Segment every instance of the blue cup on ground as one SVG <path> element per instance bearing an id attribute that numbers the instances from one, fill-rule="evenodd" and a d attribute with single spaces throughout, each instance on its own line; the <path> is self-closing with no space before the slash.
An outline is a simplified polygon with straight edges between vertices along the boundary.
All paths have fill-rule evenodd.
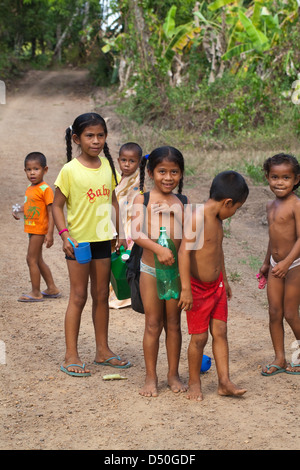
<path id="1" fill-rule="evenodd" d="M 207 372 L 210 369 L 211 365 L 211 358 L 205 355 L 203 355 L 202 363 L 201 368 L 201 373 Z"/>
<path id="2" fill-rule="evenodd" d="M 88 242 L 81 242 L 83 243 L 78 243 L 78 247 L 74 247 L 74 251 L 75 257 L 78 263 L 83 264 L 87 263 L 91 261 L 91 252 L 90 243 Z"/>

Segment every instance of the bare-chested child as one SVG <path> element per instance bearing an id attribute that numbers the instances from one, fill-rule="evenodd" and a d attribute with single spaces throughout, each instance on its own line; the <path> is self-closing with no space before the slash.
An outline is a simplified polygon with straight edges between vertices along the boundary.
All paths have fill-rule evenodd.
<path id="1" fill-rule="evenodd" d="M 300 185 L 300 167 L 296 158 L 290 155 L 281 153 L 267 159 L 264 163 L 264 169 L 271 191 L 275 194 L 275 199 L 267 204 L 267 212 L 269 228 L 269 243 L 266 256 L 260 271 L 267 279 L 267 291 L 269 306 L 269 328 L 275 354 L 275 358 L 273 362 L 265 366 L 262 370 L 262 375 L 271 376 L 283 372 L 291 374 L 300 374 L 300 359 L 295 363 L 287 364 L 284 347 L 284 329 L 283 320 L 285 319 L 291 328 L 299 345 L 300 343 L 300 319 L 299 314 L 300 292 L 300 200 L 293 191 Z"/>
<path id="2" fill-rule="evenodd" d="M 143 396 L 150 397 L 158 397 L 157 362 L 161 332 L 165 329 L 168 366 L 168 384 L 173 393 L 186 392 L 186 387 L 180 379 L 178 370 L 182 339 L 181 334 L 181 310 L 178 305 L 178 299 L 162 300 L 158 298 L 154 253 L 162 264 L 171 265 L 175 262 L 173 254 L 171 250 L 156 243 L 159 236 L 159 226 L 166 226 L 168 235 L 173 241 L 178 252 L 182 236 L 183 212 L 183 205 L 180 199 L 183 183 L 184 160 L 180 151 L 170 146 L 164 146 L 153 150 L 150 155 L 142 158 L 140 168 L 140 187 L 141 193 L 135 197 L 132 215 L 132 227 L 131 234 L 135 242 L 143 248 L 143 252 L 140 267 L 140 289 L 145 315 L 145 327 L 143 341 L 144 356 L 146 372 L 145 382 L 139 393 Z M 154 184 L 149 194 L 149 202 L 147 206 L 147 217 L 143 216 L 143 211 L 139 211 L 139 207 L 143 207 L 145 195 L 143 193 L 146 164 L 148 173 Z M 174 192 L 178 185 L 178 195 Z"/>
<path id="3" fill-rule="evenodd" d="M 187 313 L 188 330 L 191 337 L 188 352 L 189 374 L 189 386 L 187 397 L 192 400 L 203 401 L 200 377 L 200 373 L 204 349 L 207 342 L 209 328 L 213 340 L 212 344 L 219 382 L 218 387 L 218 394 L 225 396 L 241 396 L 247 391 L 235 385 L 229 378 L 229 353 L 227 335 L 227 296 L 230 300 L 232 294 L 226 275 L 222 243 L 223 239 L 223 232 L 222 221 L 233 216 L 246 200 L 249 192 L 247 184 L 241 175 L 233 171 L 225 171 L 215 176 L 210 189 L 210 195 L 201 211 L 197 206 L 193 209 L 191 223 L 186 222 L 184 237 L 179 250 L 179 266 L 182 289 L 179 304 Z M 204 234 L 202 242 L 198 232 L 203 228 Z"/>

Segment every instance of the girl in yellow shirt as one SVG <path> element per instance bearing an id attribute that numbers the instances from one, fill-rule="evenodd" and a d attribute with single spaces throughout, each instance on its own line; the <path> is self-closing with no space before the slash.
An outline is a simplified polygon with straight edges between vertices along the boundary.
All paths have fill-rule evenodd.
<path id="1" fill-rule="evenodd" d="M 65 252 L 70 280 L 70 296 L 65 318 L 65 327 L 66 349 L 65 360 L 60 369 L 69 375 L 82 376 L 89 376 L 90 372 L 80 358 L 77 344 L 82 312 L 87 299 L 87 292 L 89 277 L 91 282 L 92 314 L 95 331 L 96 346 L 95 364 L 127 369 L 131 364 L 111 351 L 108 344 L 108 333 L 109 313 L 108 302 L 111 260 L 111 243 L 115 225 L 117 233 L 117 249 L 121 246 L 127 247 L 122 225 L 119 221 L 119 208 L 114 188 L 118 185 L 118 176 L 106 142 L 107 134 L 107 129 L 105 121 L 98 113 L 86 113 L 77 117 L 72 125 L 66 131 L 67 155 L 68 163 L 64 165 L 55 182 L 55 193 L 53 207 L 53 215 L 56 226 L 63 241 L 63 251 Z M 76 261 L 72 245 L 78 246 L 78 242 L 90 242 L 92 258 L 88 264 L 81 264 Z M 81 152 L 78 157 L 72 159 L 72 141 L 80 147 Z M 64 215 L 65 204 L 67 208 L 67 224 Z M 98 156 L 103 149 L 104 156 Z"/>

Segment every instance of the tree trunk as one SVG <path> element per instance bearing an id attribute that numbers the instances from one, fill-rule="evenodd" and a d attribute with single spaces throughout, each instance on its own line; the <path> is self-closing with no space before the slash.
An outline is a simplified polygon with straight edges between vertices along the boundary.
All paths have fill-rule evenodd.
<path id="1" fill-rule="evenodd" d="M 64 41 L 75 19 L 79 12 L 79 7 L 77 7 L 68 24 L 65 29 L 63 33 L 58 40 L 54 51 L 54 58 L 59 57 L 59 60 L 61 60 L 61 48 Z"/>
<path id="2" fill-rule="evenodd" d="M 147 34 L 147 28 L 146 28 L 143 16 L 143 12 L 139 4 L 139 0 L 131 0 L 130 5 L 133 15 L 133 19 L 136 31 L 138 36 L 137 41 L 137 45 L 142 63 L 143 68 L 147 71 L 149 70 L 149 66 L 153 65 L 153 60 L 150 49 L 148 45 L 148 40 L 149 38 Z"/>

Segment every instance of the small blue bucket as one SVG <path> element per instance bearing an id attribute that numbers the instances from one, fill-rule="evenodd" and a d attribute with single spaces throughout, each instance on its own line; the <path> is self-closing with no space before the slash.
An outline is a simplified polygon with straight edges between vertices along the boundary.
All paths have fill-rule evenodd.
<path id="1" fill-rule="evenodd" d="M 78 243 L 78 247 L 75 247 L 74 249 L 75 257 L 78 262 L 78 263 L 83 264 L 87 263 L 91 261 L 91 252 L 90 243 L 88 242 L 81 242 L 83 243 Z"/>

